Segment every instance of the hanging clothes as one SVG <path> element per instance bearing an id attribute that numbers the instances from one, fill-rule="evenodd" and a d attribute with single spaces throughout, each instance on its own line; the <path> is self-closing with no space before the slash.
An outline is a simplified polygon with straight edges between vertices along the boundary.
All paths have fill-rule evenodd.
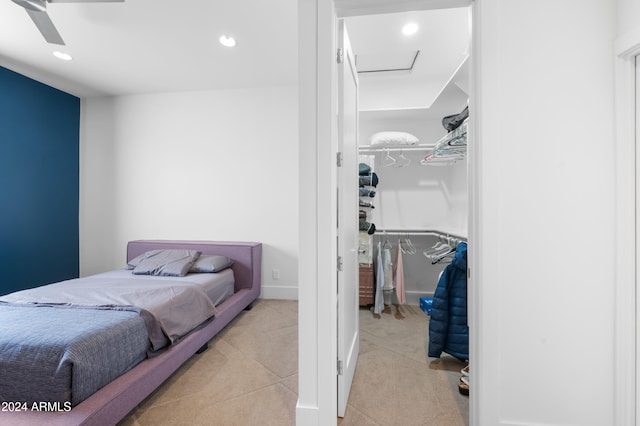
<path id="1" fill-rule="evenodd" d="M 396 295 L 399 304 L 406 304 L 406 298 L 404 284 L 404 278 L 403 263 L 401 242 L 399 240 L 398 243 L 397 256 L 394 271 L 394 280 Z"/>
<path id="2" fill-rule="evenodd" d="M 383 265 L 384 281 L 383 290 L 393 290 L 394 287 L 393 282 L 393 264 L 391 251 L 392 247 L 387 239 L 383 245 L 383 250 L 382 257 Z"/>
<path id="3" fill-rule="evenodd" d="M 374 314 L 379 314 L 383 311 L 384 307 L 383 295 L 384 279 L 384 267 L 382 257 L 382 245 L 380 240 L 377 245 L 376 265 L 375 284 Z"/>
<path id="4" fill-rule="evenodd" d="M 429 328 L 428 357 L 440 358 L 442 351 L 462 360 L 469 360 L 469 328 L 467 322 L 467 245 L 464 241 L 457 245 L 454 257 L 450 264 L 446 266 L 440 278 L 434 295 Z"/>

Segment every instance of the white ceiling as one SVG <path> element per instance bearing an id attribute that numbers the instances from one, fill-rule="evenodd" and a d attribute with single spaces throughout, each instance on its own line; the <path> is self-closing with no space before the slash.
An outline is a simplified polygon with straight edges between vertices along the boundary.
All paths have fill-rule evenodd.
<path id="1" fill-rule="evenodd" d="M 48 3 L 48 13 L 67 45 L 61 47 L 46 42 L 23 8 L 9 0 L 0 0 L 0 65 L 80 97 L 195 90 L 246 88 L 297 84 L 297 0 L 191 0 L 187 1 L 149 0 L 127 0 L 123 3 Z M 466 8 L 349 17 L 347 21 L 354 52 L 372 58 L 418 50 L 420 54 L 413 71 L 360 75 L 364 97 L 376 98 L 375 94 L 365 89 L 374 86 L 405 96 L 405 106 L 428 108 L 464 59 L 468 46 L 468 13 Z M 408 19 L 418 23 L 421 28 L 413 38 L 403 37 L 399 30 Z M 217 42 L 221 34 L 231 34 L 239 41 L 235 48 L 225 48 Z M 74 56 L 72 61 L 63 61 L 52 56 L 53 50 L 62 50 Z M 392 108 L 390 104 L 368 109 Z M 337 5 L 355 4 L 340 0 Z"/>
<path id="2" fill-rule="evenodd" d="M 334 0 L 337 12 L 340 17 L 358 16 L 376 14 L 401 12 L 419 10 L 430 10 L 470 6 L 473 0 Z"/>
<path id="3" fill-rule="evenodd" d="M 9 0 L 0 0 L 0 65 L 79 96 L 270 86 L 293 84 L 297 81 L 297 0 L 187 0 L 127 0 L 123 3 L 56 3 L 48 5 L 48 13 L 66 43 L 62 49 L 45 41 L 23 8 Z M 224 33 L 237 37 L 237 46 L 231 50 L 219 44 L 218 39 Z M 63 50 L 74 57 L 69 63 L 52 56 L 53 50 Z"/>
<path id="4" fill-rule="evenodd" d="M 356 57 L 356 67 L 363 63 L 366 69 L 376 66 L 380 69 L 393 69 L 397 64 L 397 58 L 403 56 L 406 64 L 419 51 L 412 70 L 359 73 L 360 111 L 376 111 L 411 110 L 425 117 L 439 117 L 456 113 L 467 104 L 468 92 L 468 63 L 470 36 L 470 17 L 468 7 L 455 8 L 347 17 L 345 21 L 352 49 Z M 418 32 L 409 36 L 402 34 L 402 27 L 408 23 L 418 24 Z"/>

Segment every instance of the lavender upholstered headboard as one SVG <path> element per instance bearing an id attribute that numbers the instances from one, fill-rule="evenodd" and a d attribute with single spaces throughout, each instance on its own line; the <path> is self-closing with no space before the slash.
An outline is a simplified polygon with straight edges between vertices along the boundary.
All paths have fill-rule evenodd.
<path id="1" fill-rule="evenodd" d="M 176 240 L 136 240 L 128 242 L 127 249 L 127 261 L 150 250 L 159 249 L 179 249 L 200 250 L 202 254 L 219 255 L 223 255 L 231 258 L 234 262 L 232 268 L 234 272 L 235 280 L 235 291 L 245 288 L 252 288 L 256 289 L 260 288 L 261 278 L 261 253 L 262 247 L 261 243 L 247 242 L 190 241 Z"/>

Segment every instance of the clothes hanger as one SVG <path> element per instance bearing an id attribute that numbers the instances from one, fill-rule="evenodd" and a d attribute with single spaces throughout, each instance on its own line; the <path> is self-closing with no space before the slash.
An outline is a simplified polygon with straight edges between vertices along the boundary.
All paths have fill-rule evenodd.
<path id="1" fill-rule="evenodd" d="M 391 166 L 395 164 L 396 163 L 396 159 L 390 156 L 389 149 L 387 148 L 385 157 L 382 161 L 382 166 L 385 167 Z"/>
<path id="2" fill-rule="evenodd" d="M 388 236 L 385 231 L 383 234 L 384 238 L 384 240 L 382 246 L 383 249 L 392 249 L 392 246 L 389 240 Z"/>
<path id="3" fill-rule="evenodd" d="M 380 235 L 380 239 L 379 243 L 381 243 L 380 249 L 392 249 L 391 243 L 390 243 L 388 234 L 387 234 L 385 230 L 383 230 Z"/>
<path id="4" fill-rule="evenodd" d="M 404 244 L 403 246 L 403 242 L 402 238 L 398 237 L 398 246 L 401 251 L 402 254 L 409 254 L 407 249 Z"/>
<path id="5" fill-rule="evenodd" d="M 446 241 L 442 241 L 440 238 L 430 249 L 426 249 L 425 252 L 438 252 L 445 248 L 451 248 L 451 247 Z"/>
<path id="6" fill-rule="evenodd" d="M 434 153 L 430 153 L 421 160 L 420 161 L 420 165 L 441 166 L 449 166 L 455 164 L 459 160 L 464 159 L 464 155 L 459 155 L 439 157 L 434 156 Z"/>
<path id="7" fill-rule="evenodd" d="M 398 240 L 401 250 L 403 254 L 407 254 L 411 255 L 416 253 L 415 249 L 412 244 L 409 238 L 408 234 L 406 234 L 406 235 L 403 239 L 402 235 L 399 235 Z"/>
<path id="8" fill-rule="evenodd" d="M 448 244 L 446 237 L 444 242 L 441 239 L 445 237 L 440 237 L 439 241 L 433 246 L 429 249 L 424 250 L 423 254 L 426 258 L 431 260 L 438 259 L 439 257 L 455 251 L 455 248 Z"/>
<path id="9" fill-rule="evenodd" d="M 401 149 L 400 154 L 396 160 L 396 163 L 392 166 L 395 167 L 405 167 L 411 164 L 411 160 L 405 156 L 404 155 L 402 150 Z"/>
<path id="10" fill-rule="evenodd" d="M 456 251 L 455 248 L 451 248 L 450 251 L 447 252 L 442 254 L 441 255 L 436 257 L 432 260 L 431 264 L 436 264 L 440 262 L 446 258 L 452 255 Z"/>
<path id="11" fill-rule="evenodd" d="M 410 255 L 416 254 L 417 251 L 415 247 L 412 243 L 410 237 L 408 233 L 406 235 L 405 241 L 408 247 L 408 254 L 412 254 Z"/>

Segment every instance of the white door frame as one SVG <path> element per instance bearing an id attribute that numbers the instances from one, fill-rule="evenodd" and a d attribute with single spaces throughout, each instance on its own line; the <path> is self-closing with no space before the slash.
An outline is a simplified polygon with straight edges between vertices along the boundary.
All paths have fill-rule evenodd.
<path id="1" fill-rule="evenodd" d="M 636 268 L 638 263 L 636 245 L 637 214 L 636 209 L 640 186 L 636 181 L 636 171 L 640 165 L 636 150 L 636 70 L 635 57 L 640 54 L 640 31 L 636 31 L 618 38 L 615 43 L 616 115 L 616 242 L 616 279 L 615 376 L 616 390 L 615 401 L 616 425 L 636 424 L 636 409 L 638 405 L 636 385 L 638 381 L 637 357 L 640 353 L 637 340 L 636 310 L 638 293 L 636 289 L 637 276 Z"/>
<path id="2" fill-rule="evenodd" d="M 337 258 L 336 237 L 337 204 L 336 187 L 337 117 L 337 82 L 335 62 L 336 42 L 336 15 L 333 1 L 321 0 L 298 0 L 299 78 L 299 264 L 298 269 L 299 289 L 298 312 L 299 329 L 298 342 L 298 369 L 299 385 L 296 412 L 296 424 L 302 426 L 329 425 L 337 423 L 337 290 L 336 267 Z"/>

